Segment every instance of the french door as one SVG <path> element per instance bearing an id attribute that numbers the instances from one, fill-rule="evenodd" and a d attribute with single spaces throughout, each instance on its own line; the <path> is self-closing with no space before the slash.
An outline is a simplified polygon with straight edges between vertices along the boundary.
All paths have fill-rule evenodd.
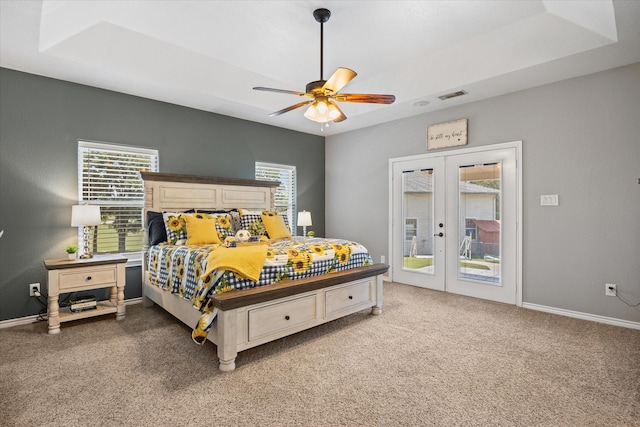
<path id="1" fill-rule="evenodd" d="M 450 151 L 445 153 L 394 159 L 390 159 L 391 189 L 391 227 L 390 246 L 391 260 L 390 279 L 396 282 L 513 304 L 521 305 L 520 278 L 520 233 L 517 228 L 519 222 L 520 202 L 518 159 L 520 155 L 520 142 L 471 149 Z"/>

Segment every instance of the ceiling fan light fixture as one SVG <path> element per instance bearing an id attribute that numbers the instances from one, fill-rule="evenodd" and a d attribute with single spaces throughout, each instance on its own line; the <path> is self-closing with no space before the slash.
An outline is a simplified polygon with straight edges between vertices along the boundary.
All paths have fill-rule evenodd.
<path id="1" fill-rule="evenodd" d="M 304 114 L 304 116 L 310 120 L 320 123 L 326 123 L 340 117 L 341 113 L 333 101 L 329 100 L 327 96 L 318 96 L 312 104 L 308 108 Z"/>
<path id="2" fill-rule="evenodd" d="M 277 116 L 304 106 L 309 106 L 304 114 L 307 119 L 322 124 L 325 128 L 331 120 L 336 123 L 344 121 L 347 117 L 335 102 L 367 103 L 378 104 L 392 104 L 395 100 L 395 95 L 369 94 L 345 94 L 340 92 L 357 74 L 354 70 L 342 67 L 338 68 L 327 81 L 323 79 L 323 24 L 329 20 L 331 13 L 328 9 L 316 9 L 313 14 L 315 19 L 320 25 L 320 79 L 307 84 L 305 92 L 287 90 L 264 87 L 256 87 L 252 89 L 257 90 L 289 94 L 307 97 L 313 99 L 303 101 L 272 113 L 268 116 Z"/>

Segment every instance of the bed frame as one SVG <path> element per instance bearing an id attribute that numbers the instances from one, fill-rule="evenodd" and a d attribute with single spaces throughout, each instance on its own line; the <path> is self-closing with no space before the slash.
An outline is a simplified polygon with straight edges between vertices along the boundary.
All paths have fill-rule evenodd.
<path id="1" fill-rule="evenodd" d="M 287 280 L 271 285 L 221 294 L 213 297 L 213 304 L 218 310 L 217 318 L 207 338 L 216 345 L 220 371 L 234 371 L 236 353 L 369 308 L 372 314 L 380 314 L 383 303 L 383 274 L 389 269 L 387 264 L 374 264 L 370 266 L 292 281 Z M 148 211 L 180 211 L 193 208 L 202 209 L 217 209 L 240 208 L 259 210 L 273 210 L 276 182 L 145 172 L 141 172 L 145 189 L 144 220 Z M 147 272 L 147 253 L 145 248 L 142 270 L 142 285 L 143 305 L 149 306 L 157 304 L 190 327 L 195 328 L 201 313 L 186 300 L 149 283 Z M 145 244 L 147 239 L 145 222 Z"/>

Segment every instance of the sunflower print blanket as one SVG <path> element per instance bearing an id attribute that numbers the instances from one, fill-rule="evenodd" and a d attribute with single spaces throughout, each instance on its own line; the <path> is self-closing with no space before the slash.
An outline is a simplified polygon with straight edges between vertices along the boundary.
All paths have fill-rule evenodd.
<path id="1" fill-rule="evenodd" d="M 153 246 L 149 249 L 148 264 L 148 279 L 150 283 L 177 294 L 191 302 L 193 306 L 204 313 L 194 330 L 193 339 L 202 345 L 216 314 L 210 300 L 211 295 L 273 284 L 285 279 L 295 280 L 373 264 L 372 259 L 366 248 L 359 243 L 342 239 L 294 237 L 290 239 L 274 240 L 269 241 L 266 258 L 258 280 L 254 281 L 238 276 L 230 271 L 214 271 L 211 275 L 202 276 L 207 269 L 208 253 L 217 245 L 179 246 L 164 244 Z"/>

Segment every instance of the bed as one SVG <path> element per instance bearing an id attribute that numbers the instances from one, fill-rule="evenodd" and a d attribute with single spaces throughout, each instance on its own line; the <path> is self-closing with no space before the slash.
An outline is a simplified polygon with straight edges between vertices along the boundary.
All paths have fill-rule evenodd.
<path id="1" fill-rule="evenodd" d="M 194 340 L 198 330 L 201 338 L 216 344 L 220 371 L 226 372 L 235 370 L 235 360 L 239 352 L 369 308 L 373 315 L 380 314 L 383 303 L 383 274 L 389 269 L 387 264 L 373 263 L 368 254 L 350 258 L 358 261 L 353 268 L 337 268 L 330 266 L 311 274 L 279 274 L 279 279 L 263 286 L 254 286 L 251 280 L 232 282 L 225 279 L 235 277 L 233 273 L 219 268 L 206 277 L 213 284 L 196 305 L 194 296 L 187 298 L 175 288 L 171 289 L 166 280 L 160 280 L 154 264 L 160 259 L 169 262 L 170 254 L 200 262 L 206 256 L 199 252 L 211 249 L 207 246 L 179 248 L 166 244 L 145 246 L 142 273 L 142 293 L 144 306 L 158 305 L 194 330 Z M 145 223 L 145 242 L 150 242 L 150 215 L 164 214 L 167 220 L 167 212 L 229 212 L 233 210 L 255 212 L 274 212 L 274 194 L 278 183 L 264 181 L 146 172 L 141 172 L 145 191 L 144 219 Z M 245 254 L 265 244 L 267 256 L 277 251 L 272 241 L 234 242 L 231 233 L 223 244 L 214 244 L 208 259 L 211 264 L 213 252 Z M 294 237 L 286 244 L 287 239 L 279 239 L 278 245 L 297 244 L 320 251 L 321 244 L 337 253 L 343 242 L 338 239 L 324 241 Z M 190 290 L 196 294 L 202 291 L 202 282 L 197 284 Z M 349 241 L 354 253 L 359 252 L 359 244 Z M 170 243 L 183 243 L 176 240 L 169 236 Z M 259 278 L 264 277 L 265 263 Z M 184 278 L 182 287 L 191 281 Z M 196 281 L 201 271 L 193 275 Z M 238 247 L 228 249 L 229 243 Z"/>

